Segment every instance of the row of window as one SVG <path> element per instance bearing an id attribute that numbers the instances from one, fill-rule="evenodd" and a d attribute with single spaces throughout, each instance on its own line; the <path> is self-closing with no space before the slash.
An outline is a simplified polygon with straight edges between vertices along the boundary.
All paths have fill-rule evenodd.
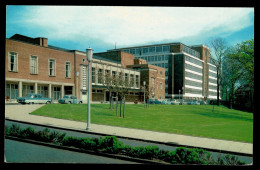
<path id="1" fill-rule="evenodd" d="M 202 87 L 202 83 L 197 82 L 189 80 L 185 80 L 185 85 L 188 85 L 198 87 Z"/>
<path id="2" fill-rule="evenodd" d="M 209 69 L 215 72 L 217 72 L 217 68 L 213 66 L 209 65 Z"/>
<path id="3" fill-rule="evenodd" d="M 150 56 L 136 57 L 138 59 L 143 59 L 147 61 L 147 62 L 156 61 L 168 61 L 169 55 L 157 55 L 153 56 Z"/>
<path id="4" fill-rule="evenodd" d="M 213 90 L 217 90 L 217 86 L 209 85 L 208 84 L 208 88 Z"/>
<path id="5" fill-rule="evenodd" d="M 208 94 L 210 96 L 217 96 L 217 92 L 215 92 L 209 91 Z"/>
<path id="6" fill-rule="evenodd" d="M 8 70 L 11 72 L 18 72 L 18 53 L 13 52 L 9 52 L 8 59 L 9 64 L 8 65 Z M 29 61 L 30 74 L 38 74 L 38 56 L 30 56 Z M 56 76 L 56 60 L 54 59 L 49 59 L 48 62 L 48 72 L 49 76 Z M 70 78 L 71 76 L 71 63 L 69 62 L 65 62 L 65 76 L 66 78 Z"/>
<path id="7" fill-rule="evenodd" d="M 125 49 L 122 51 L 127 52 L 135 55 L 139 55 L 151 53 L 169 52 L 170 52 L 170 46 L 168 45 L 165 45 L 161 46 L 155 46 L 149 47 L 137 48 Z"/>
<path id="8" fill-rule="evenodd" d="M 198 58 L 200 58 L 200 53 L 188 47 L 189 46 L 182 45 L 182 51 L 187 53 Z"/>
<path id="9" fill-rule="evenodd" d="M 125 82 L 130 83 L 130 87 L 134 87 L 134 84 L 136 88 L 139 88 L 140 80 L 140 76 L 138 75 L 130 74 L 130 78 L 128 73 L 124 73 L 124 75 L 124 77 L 122 72 L 120 72 L 112 71 L 112 74 L 113 82 L 112 82 L 115 86 L 116 76 L 120 77 L 118 78 L 119 82 L 121 79 L 128 80 L 123 82 Z M 94 67 L 92 67 L 92 83 L 98 84 L 102 84 L 105 83 L 106 80 L 108 80 L 108 76 L 105 76 L 105 78 L 103 72 L 104 70 L 102 69 L 98 69 Z M 110 70 L 106 70 L 105 69 L 105 74 L 110 74 Z M 121 83 L 123 83 L 122 81 Z"/>
<path id="10" fill-rule="evenodd" d="M 202 90 L 197 89 L 193 89 L 189 88 L 186 87 L 185 89 L 185 93 L 198 94 L 202 95 Z"/>
<path id="11" fill-rule="evenodd" d="M 158 66 L 159 67 L 168 68 L 168 63 L 154 63 L 152 64 L 151 62 L 151 65 Z"/>
<path id="12" fill-rule="evenodd" d="M 190 64 L 185 63 L 185 69 L 188 69 L 195 72 L 202 74 L 202 69 L 194 66 L 192 65 L 188 65 Z"/>
<path id="13" fill-rule="evenodd" d="M 185 76 L 191 78 L 199 80 L 202 80 L 202 76 L 200 75 L 189 72 L 185 71 Z"/>
<path id="14" fill-rule="evenodd" d="M 208 75 L 212 77 L 217 77 L 217 74 L 209 71 L 209 74 Z"/>
<path id="15" fill-rule="evenodd" d="M 209 79 L 209 83 L 217 84 L 217 80 L 215 79 L 213 79 L 209 78 L 208 81 Z"/>
<path id="16" fill-rule="evenodd" d="M 5 92 L 5 96 L 7 96 L 11 99 L 16 99 L 18 97 L 19 93 L 18 84 L 12 84 L 7 83 L 6 85 Z M 34 85 L 23 85 L 22 88 L 22 96 L 27 96 L 27 94 L 31 93 L 35 93 Z M 45 86 L 38 85 L 37 88 L 37 94 L 41 94 L 44 97 L 48 97 L 48 88 L 49 87 Z M 59 87 L 52 87 L 52 97 L 54 100 L 58 100 L 61 96 L 61 88 Z"/>
<path id="17" fill-rule="evenodd" d="M 189 56 L 185 55 L 185 60 L 197 65 L 198 65 L 202 67 L 203 65 L 202 61 L 200 61 Z"/>

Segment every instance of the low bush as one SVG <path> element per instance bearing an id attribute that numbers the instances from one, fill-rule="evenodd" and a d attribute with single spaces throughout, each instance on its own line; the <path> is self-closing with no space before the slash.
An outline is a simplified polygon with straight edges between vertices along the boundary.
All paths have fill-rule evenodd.
<path id="1" fill-rule="evenodd" d="M 18 125 L 12 125 L 11 127 L 5 126 L 5 135 L 8 136 L 14 136 L 14 137 L 30 139 L 44 142 L 48 142 L 53 143 L 57 145 L 70 146 L 87 150 L 92 150 L 102 152 L 117 154 L 123 154 L 132 157 L 147 159 L 157 159 L 176 164 L 207 164 L 230 165 L 243 165 L 246 163 L 239 160 L 236 156 L 227 155 L 223 157 L 219 157 L 216 161 L 213 159 L 211 154 L 203 149 L 179 147 L 175 151 L 170 151 L 160 150 L 157 146 L 133 147 L 125 145 L 121 142 L 114 136 L 107 136 L 104 138 L 83 138 L 68 136 L 67 137 L 65 133 L 61 134 L 55 131 L 50 132 L 50 130 L 46 128 L 44 130 L 35 132 L 33 128 L 29 127 L 23 130 Z"/>

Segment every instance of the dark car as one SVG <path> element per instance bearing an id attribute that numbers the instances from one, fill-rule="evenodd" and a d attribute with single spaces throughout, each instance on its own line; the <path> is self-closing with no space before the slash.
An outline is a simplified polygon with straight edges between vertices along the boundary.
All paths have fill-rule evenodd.
<path id="1" fill-rule="evenodd" d="M 162 102 L 157 99 L 149 99 L 148 103 L 149 101 L 149 104 L 162 104 L 160 103 Z"/>

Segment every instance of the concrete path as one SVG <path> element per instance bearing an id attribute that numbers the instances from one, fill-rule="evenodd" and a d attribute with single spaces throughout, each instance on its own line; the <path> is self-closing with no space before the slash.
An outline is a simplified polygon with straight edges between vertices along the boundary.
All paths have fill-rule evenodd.
<path id="1" fill-rule="evenodd" d="M 188 146 L 197 147 L 208 149 L 212 149 L 245 154 L 253 154 L 253 144 L 249 143 L 233 141 L 223 140 L 207 138 L 197 137 L 167 133 L 136 129 L 111 126 L 105 125 L 91 124 L 91 128 L 87 131 L 103 134 L 119 136 L 138 139 L 158 142 L 169 143 Z M 5 105 L 5 118 L 21 121 L 51 126 L 64 128 L 77 130 L 86 132 L 86 122 L 80 122 L 68 120 L 47 117 L 34 115 L 30 115 L 29 113 L 43 106 L 44 105 Z"/>

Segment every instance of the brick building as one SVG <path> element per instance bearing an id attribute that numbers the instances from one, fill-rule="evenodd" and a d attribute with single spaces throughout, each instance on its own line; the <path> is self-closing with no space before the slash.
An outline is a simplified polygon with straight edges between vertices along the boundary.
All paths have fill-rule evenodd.
<path id="1" fill-rule="evenodd" d="M 137 70 L 139 70 L 141 74 L 141 80 L 142 84 L 145 80 L 146 84 L 146 90 L 148 93 L 147 97 L 146 98 L 149 96 L 149 98 L 164 99 L 165 97 L 165 69 L 161 67 L 156 66 L 149 64 L 147 64 L 145 60 L 139 59 L 135 59 L 134 61 L 134 65 L 127 65 L 127 68 L 131 68 Z"/>
<path id="2" fill-rule="evenodd" d="M 76 50 L 70 50 L 57 47 L 48 44 L 48 39 L 43 37 L 33 38 L 18 34 L 16 34 L 11 37 L 6 39 L 6 47 L 5 70 L 6 74 L 5 91 L 6 101 L 16 101 L 17 97 L 25 96 L 29 93 L 34 93 L 41 94 L 45 97 L 49 97 L 56 101 L 66 95 L 72 94 L 86 102 L 87 98 L 87 72 L 88 62 L 86 59 L 86 53 Z M 104 75 L 109 72 L 111 75 L 124 74 L 124 79 L 133 82 L 125 101 L 130 101 L 141 100 L 142 93 L 140 84 L 144 73 L 134 68 L 128 67 L 128 65 L 134 65 L 134 55 L 126 52 L 117 51 L 113 52 L 95 53 L 91 64 L 92 80 L 91 99 L 94 101 L 108 100 L 109 92 L 100 81 L 99 75 Z M 165 98 L 162 93 L 159 98 Z M 162 69 L 158 67 L 152 69 Z"/>
<path id="3" fill-rule="evenodd" d="M 5 62 L 6 68 L 5 70 L 6 74 L 6 89 L 5 91 L 7 99 L 14 100 L 18 97 L 26 96 L 29 93 L 36 93 L 44 95 L 42 96 L 53 98 L 53 100 L 57 100 L 65 95 L 70 94 L 75 94 L 76 86 L 75 88 L 76 80 L 75 72 L 79 71 L 79 65 L 87 65 L 86 57 L 85 53 L 74 50 L 70 50 L 59 48 L 54 46 L 48 45 L 48 39 L 40 37 L 38 38 L 32 38 L 17 34 L 15 35 L 6 40 L 6 58 Z M 78 79 L 79 83 L 82 80 Z"/>

